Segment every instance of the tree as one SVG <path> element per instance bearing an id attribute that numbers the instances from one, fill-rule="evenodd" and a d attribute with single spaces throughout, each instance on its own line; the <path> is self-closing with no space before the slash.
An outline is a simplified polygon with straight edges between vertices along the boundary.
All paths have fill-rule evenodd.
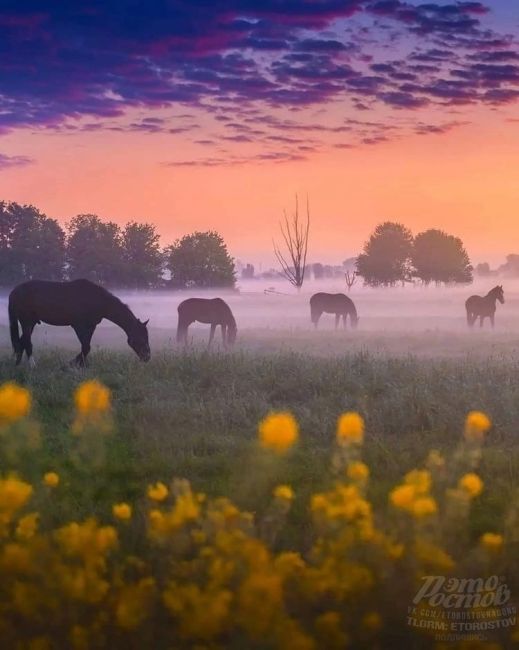
<path id="1" fill-rule="evenodd" d="M 65 234 L 57 221 L 49 218 L 38 210 L 34 206 L 0 202 L 0 285 L 10 285 L 32 279 L 62 280 L 63 276 L 65 263 Z"/>
<path id="2" fill-rule="evenodd" d="M 178 240 L 166 250 L 167 267 L 171 274 L 171 284 L 178 288 L 185 288 L 234 287 L 236 278 L 235 277 L 234 262 L 229 254 L 225 243 L 221 236 L 215 231 L 201 232 L 197 231 Z"/>
<path id="3" fill-rule="evenodd" d="M 409 280 L 411 276 L 410 259 L 412 253 L 413 239 L 411 232 L 402 224 L 388 221 L 378 225 L 364 247 L 363 252 L 357 258 L 356 266 L 358 274 L 363 278 L 365 283 L 372 286 L 391 286 L 399 282 L 404 282 Z"/>
<path id="4" fill-rule="evenodd" d="M 310 219 L 309 207 L 307 198 L 307 214 L 305 222 L 300 221 L 297 195 L 296 194 L 295 206 L 295 210 L 290 220 L 284 211 L 284 224 L 280 222 L 280 229 L 287 251 L 286 255 L 282 253 L 280 248 L 273 241 L 274 252 L 281 266 L 284 275 L 295 288 L 299 291 L 303 285 L 306 268 L 306 264 Z"/>
<path id="5" fill-rule="evenodd" d="M 437 229 L 430 229 L 417 235 L 414 241 L 411 259 L 414 269 L 414 275 L 427 285 L 432 282 L 438 283 L 467 283 L 472 282 L 472 267 L 467 253 L 461 239 Z"/>
<path id="6" fill-rule="evenodd" d="M 154 226 L 146 223 L 129 222 L 124 229 L 121 240 L 124 266 L 124 284 L 136 288 L 151 288 L 160 284 L 163 268 L 163 256 L 160 248 L 159 237 Z"/>
<path id="7" fill-rule="evenodd" d="M 103 222 L 98 216 L 90 214 L 81 214 L 73 218 L 68 227 L 68 234 L 67 257 L 70 279 L 85 278 L 102 285 L 118 285 L 123 283 L 124 277 L 124 266 L 122 236 L 119 226 L 112 222 Z"/>

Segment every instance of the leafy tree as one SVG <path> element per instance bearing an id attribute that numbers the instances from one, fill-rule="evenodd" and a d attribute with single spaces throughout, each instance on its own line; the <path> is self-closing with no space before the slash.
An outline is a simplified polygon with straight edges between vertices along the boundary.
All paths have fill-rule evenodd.
<path id="1" fill-rule="evenodd" d="M 438 283 L 465 283 L 472 282 L 472 267 L 467 253 L 461 239 L 437 229 L 430 229 L 417 235 L 414 241 L 411 260 L 414 268 L 414 275 L 420 279 L 426 285 L 432 282 Z"/>
<path id="2" fill-rule="evenodd" d="M 112 222 L 103 222 L 98 216 L 90 214 L 82 214 L 73 218 L 68 227 L 68 236 L 67 257 L 70 279 L 81 278 L 86 278 L 103 285 L 115 285 L 122 284 L 124 279 L 124 266 L 122 236 L 119 226 Z"/>
<path id="3" fill-rule="evenodd" d="M 215 231 L 199 232 L 197 231 L 178 240 L 166 250 L 167 266 L 171 274 L 171 282 L 174 287 L 182 288 L 197 287 L 201 288 L 212 287 L 234 287 L 235 279 L 234 260 L 230 257 L 225 243 L 221 236 Z"/>
<path id="4" fill-rule="evenodd" d="M 363 278 L 365 283 L 372 286 L 391 286 L 398 282 L 404 282 L 411 278 L 410 260 L 413 244 L 413 238 L 411 232 L 401 224 L 393 222 L 385 222 L 378 225 L 364 247 L 363 252 L 357 258 L 356 266 L 358 274 Z"/>
<path id="5" fill-rule="evenodd" d="M 162 277 L 163 263 L 163 256 L 160 248 L 159 237 L 154 226 L 146 223 L 128 222 L 122 234 L 122 238 L 125 284 L 135 288 L 149 288 L 159 285 Z"/>
<path id="6" fill-rule="evenodd" d="M 65 234 L 57 221 L 49 218 L 32 206 L 0 202 L 0 284 L 9 285 L 32 279 L 62 280 L 63 276 L 65 263 Z"/>

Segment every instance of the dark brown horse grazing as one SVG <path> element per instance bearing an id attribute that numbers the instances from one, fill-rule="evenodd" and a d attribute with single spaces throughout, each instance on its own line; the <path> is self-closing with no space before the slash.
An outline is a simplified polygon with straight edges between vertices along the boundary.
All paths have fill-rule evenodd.
<path id="1" fill-rule="evenodd" d="M 496 301 L 505 304 L 503 286 L 496 286 L 484 297 L 476 295 L 469 297 L 465 303 L 467 318 L 467 323 L 469 327 L 473 326 L 479 316 L 480 322 L 480 327 L 483 327 L 484 320 L 486 317 L 490 318 L 491 325 L 494 327 L 494 320 L 496 309 Z"/>
<path id="2" fill-rule="evenodd" d="M 237 332 L 236 322 L 231 310 L 224 300 L 217 298 L 211 299 L 193 298 L 185 300 L 178 305 L 178 313 L 177 342 L 186 344 L 189 325 L 196 321 L 211 325 L 209 341 L 209 348 L 214 338 L 216 327 L 220 324 L 222 332 L 222 338 L 224 346 L 233 345 L 235 341 Z"/>
<path id="3" fill-rule="evenodd" d="M 355 306 L 352 300 L 346 295 L 341 293 L 335 294 L 324 293 L 320 292 L 313 295 L 310 299 L 311 319 L 316 329 L 322 313 L 331 313 L 335 314 L 335 327 L 337 330 L 341 316 L 343 320 L 343 326 L 346 327 L 346 317 L 349 315 L 352 328 L 356 328 L 359 320 Z"/>
<path id="4" fill-rule="evenodd" d="M 82 367 L 90 350 L 90 342 L 97 325 L 105 318 L 116 324 L 126 332 L 128 344 L 136 353 L 142 361 L 149 361 L 150 351 L 147 328 L 147 321 L 143 323 L 136 318 L 129 308 L 115 296 L 103 288 L 87 280 L 79 279 L 69 282 L 55 282 L 34 280 L 23 283 L 14 288 L 9 297 L 9 315 L 11 339 L 16 358 L 16 365 L 20 364 L 24 350 L 28 359 L 32 363 L 32 345 L 31 338 L 34 327 L 41 322 L 57 326 L 71 326 L 79 338 L 81 345 L 81 353 L 76 356 L 72 363 Z M 19 322 L 22 332 L 20 337 Z"/>

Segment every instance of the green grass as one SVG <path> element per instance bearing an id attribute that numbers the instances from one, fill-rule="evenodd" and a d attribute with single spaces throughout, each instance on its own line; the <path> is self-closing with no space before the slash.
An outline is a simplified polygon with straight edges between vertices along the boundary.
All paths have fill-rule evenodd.
<path id="1" fill-rule="evenodd" d="M 95 353 L 88 371 L 63 369 L 64 354 L 47 348 L 34 370 L 14 367 L 7 353 L 0 359 L 0 381 L 15 380 L 30 387 L 34 398 L 34 418 L 41 423 L 43 444 L 36 461 L 26 470 L 34 481 L 41 472 L 51 468 L 70 476 L 71 422 L 73 418 L 72 395 L 80 381 L 96 376 L 113 390 L 116 431 L 108 440 L 104 471 L 94 472 L 90 469 L 60 503 L 62 518 L 94 512 L 105 513 L 114 501 L 139 495 L 148 482 L 183 477 L 211 495 L 230 495 L 241 507 L 260 510 L 275 483 L 290 482 L 301 497 L 330 484 L 329 462 L 337 416 L 344 410 L 357 410 L 366 418 L 367 432 L 364 455 L 372 470 L 371 495 L 375 502 L 385 500 L 389 487 L 399 481 L 404 472 L 422 463 L 431 447 L 449 454 L 459 441 L 466 412 L 474 408 L 488 412 L 495 425 L 485 445 L 481 474 L 486 483 L 492 485 L 492 498 L 480 498 L 472 522 L 474 534 L 500 526 L 504 513 L 519 485 L 519 448 L 516 429 L 519 422 L 519 360 L 469 358 L 452 360 L 375 356 L 360 352 L 329 359 L 291 352 L 267 355 L 245 351 L 231 354 L 196 352 L 181 354 L 160 352 L 145 366 L 125 352 Z M 254 447 L 258 421 L 271 409 L 290 409 L 302 427 L 300 442 L 293 452 L 274 464 Z M 296 531 L 298 514 L 306 501 L 299 498 L 293 517 Z"/>

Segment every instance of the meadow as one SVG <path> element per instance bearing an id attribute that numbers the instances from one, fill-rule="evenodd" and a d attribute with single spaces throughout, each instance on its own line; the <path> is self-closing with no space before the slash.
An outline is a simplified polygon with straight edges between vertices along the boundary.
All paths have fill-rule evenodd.
<path id="1" fill-rule="evenodd" d="M 135 517 L 120 534 L 126 548 L 137 554 L 142 551 L 142 527 L 148 507 L 142 502 L 149 486 L 159 481 L 169 486 L 173 479 L 187 479 L 195 493 L 204 493 L 211 504 L 221 496 L 229 497 L 241 513 L 250 512 L 272 554 L 295 553 L 311 558 L 315 555 L 316 531 L 308 510 L 318 494 L 337 500 L 337 463 L 341 473 L 360 459 L 357 453 L 344 457 L 336 441 L 337 420 L 343 412 L 358 412 L 366 422 L 362 458 L 371 475 L 361 491 L 388 540 L 408 539 L 410 533 L 401 522 L 388 524 L 388 496 L 413 469 L 428 467 L 430 449 L 461 470 L 460 449 L 466 414 L 475 410 L 488 414 L 493 426 L 477 447 L 477 471 L 486 489 L 455 515 L 461 527 L 455 534 L 447 531 L 450 491 L 445 477 L 436 480 L 446 496 L 434 495 L 441 507 L 442 548 L 474 562 L 462 571 L 472 577 L 475 571 L 502 571 L 513 594 L 519 592 L 519 570 L 514 535 L 501 559 L 483 562 L 474 552 L 484 534 L 515 530 L 512 511 L 519 488 L 519 447 L 516 436 L 519 419 L 519 357 L 516 346 L 519 336 L 511 319 L 494 332 L 465 332 L 462 313 L 451 317 L 447 307 L 435 323 L 418 304 L 420 321 L 405 320 L 405 309 L 412 309 L 406 293 L 399 311 L 407 329 L 391 320 L 380 303 L 365 308 L 366 318 L 357 332 L 332 331 L 329 321 L 316 333 L 308 327 L 306 311 L 294 309 L 281 330 L 273 326 L 276 298 L 264 297 L 268 322 L 244 309 L 237 347 L 231 352 L 205 349 L 206 329 L 194 328 L 192 346 L 181 351 L 172 344 L 173 328 L 167 328 L 165 310 L 155 305 L 155 324 L 151 331 L 153 355 L 150 363 L 142 365 L 125 345 L 123 333 L 109 326 L 98 329 L 88 370 L 77 370 L 66 366 L 77 346 L 72 332 L 41 327 L 34 339 L 37 368 L 14 367 L 6 341 L 0 359 L 0 383 L 14 381 L 30 390 L 33 404 L 30 421 L 38 424 L 39 449 L 2 454 L 4 467 L 16 456 L 15 470 L 29 483 L 37 486 L 47 471 L 60 475 L 59 498 L 44 505 L 46 525 L 55 528 L 95 516 L 100 523 L 114 523 L 113 504 L 133 504 Z M 383 584 L 406 583 L 421 564 L 416 562 L 399 571 L 369 565 L 387 599 L 376 605 L 388 625 L 373 635 L 346 626 L 353 647 L 390 647 L 398 641 L 409 647 L 439 647 L 405 624 L 405 610 L 414 587 L 404 590 L 396 611 Z M 86 436 L 87 445 L 78 451 L 73 403 L 75 391 L 86 381 L 96 379 L 111 390 L 110 433 Z M 345 639 L 330 631 L 320 638 L 320 622 L 314 630 L 317 646 L 280 639 L 259 641 L 245 623 L 239 631 L 215 632 L 214 638 L 192 637 L 184 630 L 173 647 L 236 647 L 279 648 L 346 647 Z M 299 426 L 299 439 L 288 454 L 267 454 L 258 443 L 258 425 L 271 411 L 292 413 Z M 272 506 L 272 493 L 280 483 L 293 489 L 290 507 Z M 126 637 L 114 637 L 112 647 L 140 647 L 151 631 L 140 627 L 132 646 Z M 316 606 L 290 601 L 286 606 L 295 621 Z M 422 572 L 447 573 L 447 562 L 426 560 Z M 431 535 L 431 521 L 412 530 L 421 539 Z M 142 296 L 138 314 L 144 316 L 151 299 Z M 369 617 L 375 597 L 371 589 L 364 614 Z M 333 607 L 352 607 L 343 593 Z M 336 530 L 319 533 L 329 543 Z M 305 299 L 291 297 L 296 307 Z"/>

